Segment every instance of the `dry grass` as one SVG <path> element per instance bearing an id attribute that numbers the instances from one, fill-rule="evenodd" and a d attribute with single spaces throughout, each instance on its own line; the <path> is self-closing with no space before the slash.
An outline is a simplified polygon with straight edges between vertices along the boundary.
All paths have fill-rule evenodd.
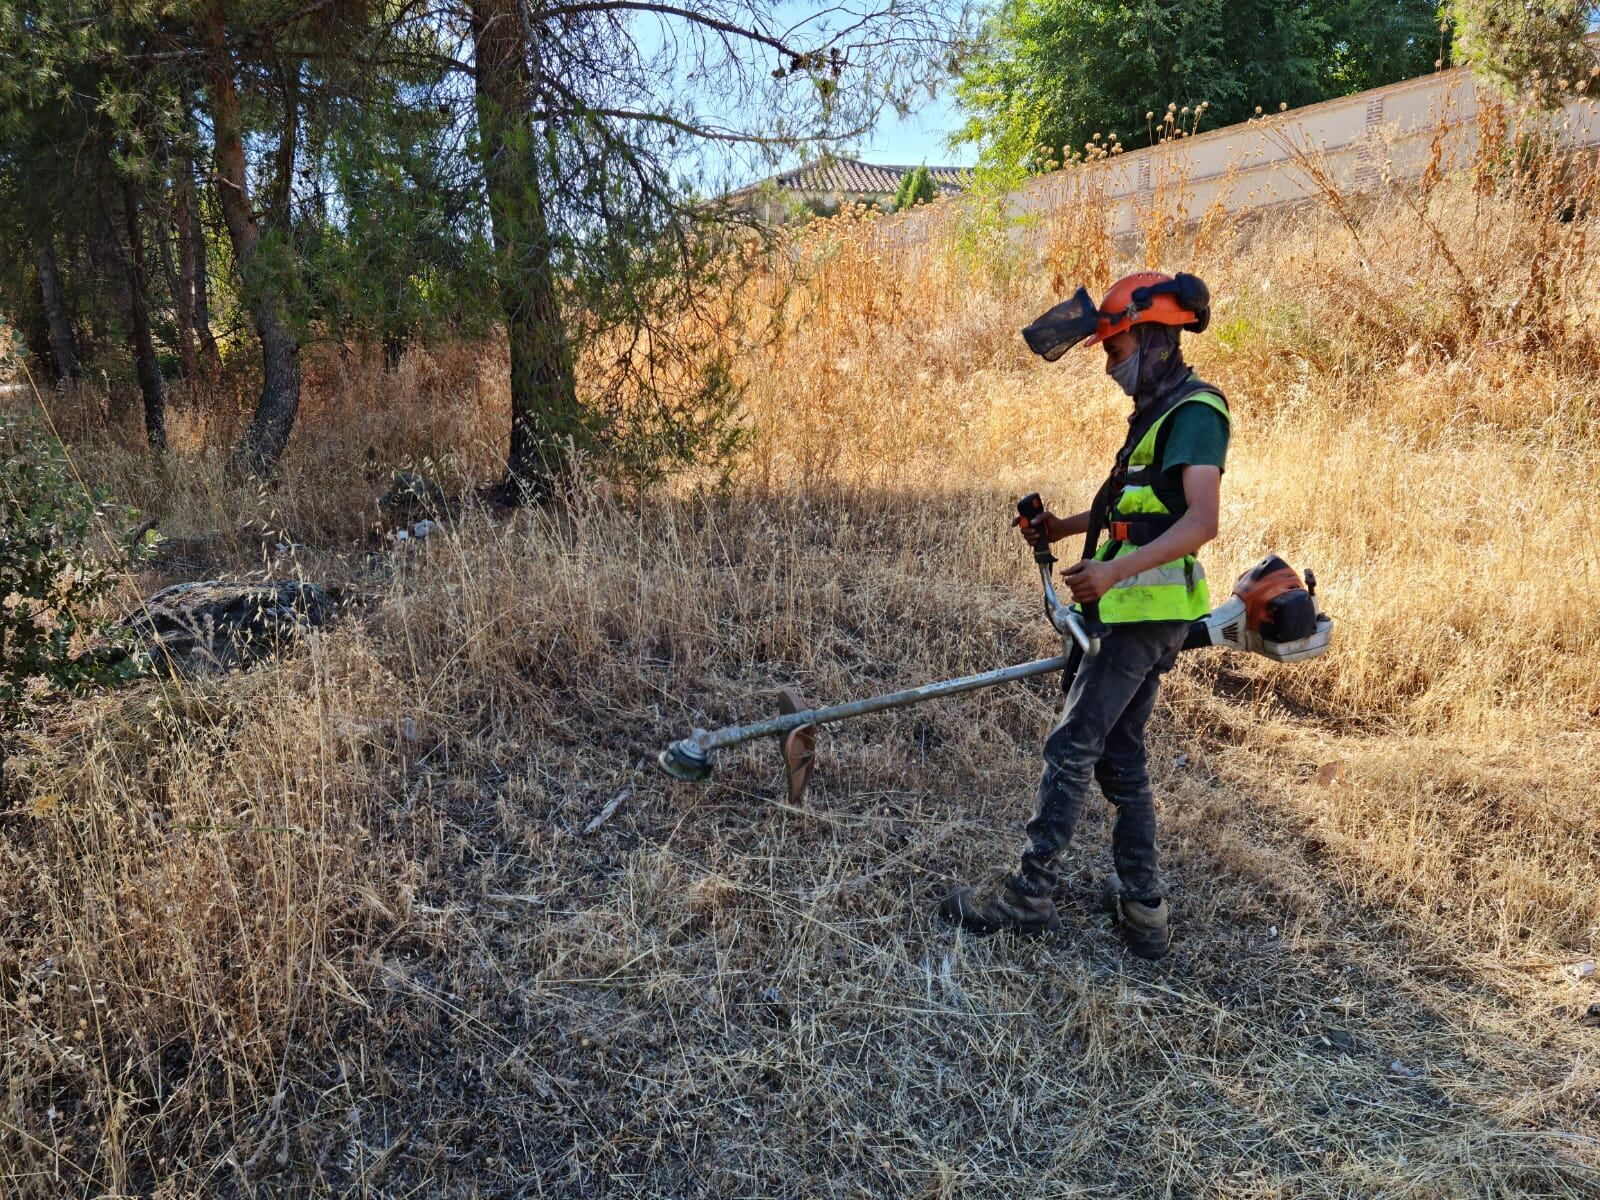
<path id="1" fill-rule="evenodd" d="M 0 1110 L 0 1173 L 7 1195 L 1294 1196 L 1592 1196 L 1600 1185 L 1600 1075 L 1589 1008 L 1600 989 L 1561 970 L 1596 951 L 1600 543 L 1591 499 L 1600 380 L 1587 301 L 1600 281 L 1586 223 L 1540 216 L 1545 190 L 1481 195 L 1464 176 L 1353 213 L 1305 209 L 1245 231 L 1211 219 L 1187 255 L 1220 302 L 1192 357 L 1231 394 L 1236 418 L 1222 537 L 1206 558 L 1221 579 L 1273 548 L 1317 570 L 1338 625 L 1335 653 L 1297 668 L 1197 655 L 1171 681 L 1152 748 L 1179 939 L 1172 959 L 1154 968 L 1125 959 L 1086 897 L 1108 830 L 1095 813 L 1074 849 L 1067 939 L 1018 945 L 957 937 L 928 916 L 939 891 L 1015 852 L 1055 697 L 1047 684 L 967 697 L 838 729 L 806 809 L 785 807 L 770 745 L 729 755 L 702 789 L 665 781 L 651 757 L 690 726 L 764 714 L 779 683 L 828 700 L 1046 653 L 1030 564 L 1004 522 L 1012 495 L 1035 487 L 1064 506 L 1086 496 L 1115 440 L 1121 403 L 1089 358 L 1046 367 L 1028 359 L 1015 330 L 1055 298 L 1046 268 L 992 280 L 949 239 L 917 248 L 842 219 L 795 247 L 814 283 L 788 302 L 792 333 L 748 363 L 754 448 L 735 493 L 659 495 L 633 506 L 600 490 L 568 512 L 499 517 L 468 506 L 448 533 L 402 553 L 375 536 L 373 499 L 392 465 L 430 459 L 452 484 L 488 477 L 502 412 L 481 352 L 416 356 L 401 387 L 355 368 L 320 381 L 279 488 L 259 496 L 230 491 L 198 449 L 161 470 L 102 436 L 81 446 L 83 467 L 155 513 L 193 557 L 164 567 L 337 574 L 375 593 L 361 615 L 269 668 L 219 681 L 146 685 L 62 713 L 29 748 L 32 803 L 2 818 L 0 1028 L 10 1070 Z M 1127 250 L 1044 239 L 1055 264 L 1124 266 Z M 249 523 L 288 531 L 306 550 L 263 550 Z M 1460 269 L 1440 296 L 1440 234 Z M 1057 234 L 1092 238 L 1093 220 L 1066 215 Z M 607 801 L 626 793 L 614 818 L 583 832 Z"/>

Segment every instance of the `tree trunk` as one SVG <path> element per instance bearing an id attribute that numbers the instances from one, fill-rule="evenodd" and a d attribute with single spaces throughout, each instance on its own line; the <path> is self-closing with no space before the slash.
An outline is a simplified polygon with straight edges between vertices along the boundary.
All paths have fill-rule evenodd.
<path id="1" fill-rule="evenodd" d="M 236 475 L 261 475 L 270 472 L 279 460 L 291 432 L 299 401 L 301 380 L 298 340 L 290 324 L 282 291 L 271 277 L 271 270 L 258 267 L 257 256 L 264 230 L 263 221 L 251 206 L 237 90 L 225 38 L 224 14 L 221 0 L 213 0 L 206 15 L 207 66 L 210 79 L 218 198 L 236 263 L 262 349 L 264 382 L 252 423 L 231 456 L 230 467 Z"/>
<path id="2" fill-rule="evenodd" d="M 40 365 L 40 379 L 53 383 L 58 377 L 54 351 L 51 342 L 49 323 L 42 302 L 28 310 L 24 337 L 27 351 Z M 37 284 L 37 271 L 34 278 Z"/>
<path id="3" fill-rule="evenodd" d="M 214 375 L 221 370 L 220 352 L 209 322 L 208 268 L 204 228 L 197 209 L 192 207 L 189 212 L 191 228 L 186 238 L 194 264 L 193 285 L 192 291 L 195 329 L 199 340 L 201 353 L 208 370 Z M 180 225 L 180 237 L 185 236 Z"/>
<path id="4" fill-rule="evenodd" d="M 42 299 L 42 306 L 49 333 L 49 342 L 57 379 L 63 381 L 76 381 L 80 369 L 77 345 L 65 300 L 61 278 L 49 234 L 37 235 L 34 243 L 35 261 Z"/>
<path id="5" fill-rule="evenodd" d="M 391 331 L 382 336 L 382 346 L 384 370 L 390 374 L 398 371 L 409 340 L 407 330 Z"/>
<path id="6" fill-rule="evenodd" d="M 505 492 L 514 499 L 539 499 L 551 494 L 565 473 L 571 448 L 584 442 L 585 416 L 577 399 L 573 364 L 556 292 L 550 236 L 536 155 L 538 142 L 528 117 L 531 77 L 539 48 L 531 46 L 515 0 L 470 0 L 475 45 L 477 118 L 496 260 L 497 283 L 510 347 L 512 421 Z"/>
<path id="7" fill-rule="evenodd" d="M 182 92 L 186 128 L 190 132 L 181 157 L 183 177 L 178 183 L 180 202 L 174 217 L 179 241 L 180 279 L 189 279 L 188 292 L 192 300 L 192 319 L 206 367 L 214 376 L 221 370 L 220 354 L 209 321 L 207 254 L 204 225 L 195 188 L 195 165 L 191 146 L 198 143 L 194 99 L 189 87 L 185 85 Z"/>
<path id="8" fill-rule="evenodd" d="M 125 182 L 123 188 L 123 205 L 127 242 L 126 270 L 128 287 L 128 317 L 137 374 L 143 402 L 144 422 L 148 443 L 153 451 L 162 451 L 166 448 L 164 383 L 158 364 L 149 321 L 148 302 L 148 278 L 137 196 L 133 184 Z"/>
<path id="9" fill-rule="evenodd" d="M 161 237 L 161 257 L 175 303 L 178 347 L 183 378 L 191 383 L 200 377 L 200 365 L 196 342 L 194 281 L 195 277 L 194 245 L 188 231 L 192 221 L 192 179 L 186 154 L 173 173 L 173 214 L 172 237 Z M 177 264 L 173 265 L 172 240 L 177 242 Z"/>

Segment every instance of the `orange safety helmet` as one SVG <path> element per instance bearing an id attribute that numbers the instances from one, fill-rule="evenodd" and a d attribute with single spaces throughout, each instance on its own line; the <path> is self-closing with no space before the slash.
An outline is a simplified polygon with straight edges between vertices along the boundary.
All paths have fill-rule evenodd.
<path id="1" fill-rule="evenodd" d="M 1208 326 L 1210 314 L 1208 288 L 1198 277 L 1183 273 L 1172 276 L 1150 270 L 1129 275 L 1112 286 L 1099 308 L 1081 285 L 1072 297 L 1054 306 L 1021 331 L 1031 350 L 1052 363 L 1077 344 L 1095 345 L 1138 324 L 1160 323 L 1198 333 Z"/>
<path id="2" fill-rule="evenodd" d="M 1114 283 L 1099 306 L 1099 318 L 1096 330 L 1085 344 L 1092 347 L 1138 324 L 1158 323 L 1202 333 L 1209 321 L 1209 294 L 1203 282 L 1194 276 L 1180 273 L 1177 277 L 1154 271 L 1143 271 L 1128 275 Z"/>

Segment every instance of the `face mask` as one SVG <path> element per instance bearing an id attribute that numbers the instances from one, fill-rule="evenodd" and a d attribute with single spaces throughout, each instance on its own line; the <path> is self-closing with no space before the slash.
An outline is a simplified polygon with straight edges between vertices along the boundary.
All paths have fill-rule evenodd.
<path id="1" fill-rule="evenodd" d="M 1130 398 L 1136 396 L 1140 372 L 1140 364 L 1142 357 L 1142 345 L 1119 363 L 1108 368 L 1108 374 Z"/>

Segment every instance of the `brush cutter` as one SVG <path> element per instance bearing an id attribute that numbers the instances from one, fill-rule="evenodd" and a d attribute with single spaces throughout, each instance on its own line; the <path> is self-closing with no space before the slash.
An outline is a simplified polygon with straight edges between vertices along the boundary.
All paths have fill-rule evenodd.
<path id="1" fill-rule="evenodd" d="M 712 753 L 763 737 L 781 738 L 790 802 L 799 804 L 814 768 L 819 726 L 890 709 L 905 707 L 1036 676 L 1075 669 L 1077 656 L 1097 654 L 1107 630 L 1098 620 L 1097 605 L 1085 605 L 1082 612 L 1060 602 L 1053 585 L 1051 568 L 1057 561 L 1041 538 L 1033 553 L 1041 575 L 1046 617 L 1062 639 L 1061 655 L 821 708 L 806 708 L 791 688 L 779 692 L 779 715 L 764 721 L 709 731 L 697 729 L 688 737 L 674 742 L 658 754 L 658 763 L 669 775 L 689 782 L 709 779 Z M 1183 650 L 1219 645 L 1255 653 L 1279 662 L 1296 662 L 1323 654 L 1331 642 L 1332 620 L 1316 610 L 1314 573 L 1306 571 L 1305 583 L 1281 558 L 1271 554 L 1240 577 L 1230 598 L 1211 613 L 1192 622 Z M 1017 503 L 1019 526 L 1045 511 L 1038 495 L 1031 494 Z"/>

